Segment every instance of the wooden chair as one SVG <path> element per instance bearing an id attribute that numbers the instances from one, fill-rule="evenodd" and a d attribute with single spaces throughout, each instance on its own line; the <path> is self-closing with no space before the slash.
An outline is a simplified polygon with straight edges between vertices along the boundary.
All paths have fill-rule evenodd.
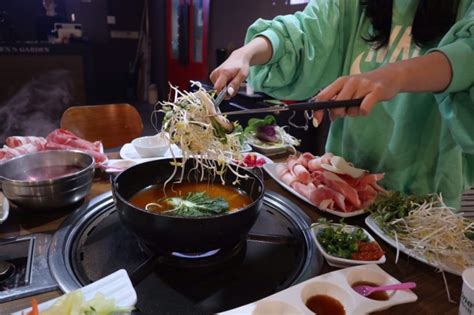
<path id="1" fill-rule="evenodd" d="M 143 128 L 143 123 L 139 113 L 132 105 L 123 103 L 125 104 L 114 104 L 83 106 L 74 106 L 69 108 L 63 113 L 60 124 L 61 128 L 69 130 L 78 136 L 89 141 L 102 141 L 104 148 L 108 148 L 117 147 L 129 142 L 133 139 L 141 135 Z"/>

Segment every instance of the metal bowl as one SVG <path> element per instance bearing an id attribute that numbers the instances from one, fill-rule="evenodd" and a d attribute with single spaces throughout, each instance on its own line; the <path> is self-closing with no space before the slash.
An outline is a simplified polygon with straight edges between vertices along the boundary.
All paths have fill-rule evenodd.
<path id="1" fill-rule="evenodd" d="M 55 209 L 69 206 L 81 200 L 89 193 L 94 175 L 95 163 L 93 157 L 83 152 L 70 150 L 56 150 L 52 151 L 45 151 L 28 154 L 14 158 L 0 165 L 0 178 L 3 191 L 8 200 L 23 208 L 42 210 L 49 209 Z"/>

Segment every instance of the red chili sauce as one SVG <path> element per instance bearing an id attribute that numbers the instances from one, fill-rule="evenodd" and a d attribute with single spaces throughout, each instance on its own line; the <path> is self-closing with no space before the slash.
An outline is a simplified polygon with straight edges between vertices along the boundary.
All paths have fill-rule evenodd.
<path id="1" fill-rule="evenodd" d="M 379 260 L 384 254 L 384 252 L 380 247 L 377 242 L 373 241 L 375 242 L 359 242 L 358 244 L 358 248 L 356 252 L 352 253 L 352 258 L 353 260 L 374 261 Z"/>

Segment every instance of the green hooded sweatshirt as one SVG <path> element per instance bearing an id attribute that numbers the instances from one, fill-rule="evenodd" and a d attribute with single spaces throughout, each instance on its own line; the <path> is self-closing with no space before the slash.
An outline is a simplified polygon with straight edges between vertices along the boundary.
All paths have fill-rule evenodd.
<path id="1" fill-rule="evenodd" d="M 458 210 L 462 193 L 474 185 L 474 0 L 460 0 L 456 22 L 440 41 L 431 47 L 418 47 L 411 39 L 411 27 L 418 1 L 394 0 L 391 34 L 388 47 L 375 50 L 363 40 L 372 29 L 371 23 L 357 0 L 312 0 L 303 11 L 291 15 L 279 16 L 270 21 L 259 19 L 247 30 L 246 43 L 257 36 L 264 36 L 270 40 L 273 48 L 272 59 L 265 65 L 251 67 L 249 81 L 256 91 L 261 91 L 280 99 L 304 100 L 314 96 L 319 89 L 330 84 L 341 75 L 357 74 L 373 70 L 385 64 L 419 56 L 434 50 L 443 52 L 450 61 L 453 73 L 452 81 L 446 90 L 440 93 L 401 93 L 391 100 L 377 104 L 368 116 L 338 118 L 332 123 L 325 151 L 342 156 L 356 165 L 376 173 L 385 173 L 385 177 L 381 184 L 388 189 L 413 194 L 441 193 L 446 203 Z"/>

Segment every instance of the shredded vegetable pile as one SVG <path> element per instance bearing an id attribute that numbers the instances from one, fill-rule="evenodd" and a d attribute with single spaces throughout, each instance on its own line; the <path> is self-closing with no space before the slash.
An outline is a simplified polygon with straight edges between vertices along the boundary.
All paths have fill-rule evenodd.
<path id="1" fill-rule="evenodd" d="M 37 303 L 34 299 L 33 302 L 32 311 L 28 314 L 53 315 L 100 315 L 123 314 L 129 314 L 135 307 L 117 307 L 115 300 L 106 298 L 103 294 L 99 293 L 96 294 L 93 299 L 86 301 L 82 292 L 78 291 L 73 291 L 58 299 L 57 302 L 45 311 L 39 312 Z"/>
<path id="2" fill-rule="evenodd" d="M 184 178 L 186 161 L 192 157 L 195 164 L 192 169 L 200 169 L 202 178 L 208 173 L 219 177 L 224 185 L 224 171 L 229 170 L 236 174 L 236 179 L 247 177 L 239 173 L 240 165 L 234 161 L 242 161 L 243 157 L 241 153 L 242 129 L 236 122 L 231 122 L 221 115 L 217 115 L 211 96 L 198 82 L 192 82 L 193 86 L 199 89 L 195 92 L 180 91 L 177 87 L 172 87 L 174 92 L 174 100 L 158 104 L 162 107 L 158 111 L 164 113 L 161 131 L 168 139 L 170 146 L 174 144 L 179 146 L 182 152 L 182 163 L 175 162 L 175 171 L 169 180 L 175 176 L 178 167 L 181 167 L 181 182 Z"/>
<path id="3" fill-rule="evenodd" d="M 444 204 L 441 196 L 411 199 L 411 210 L 407 210 L 406 206 L 400 203 L 400 195 L 393 195 L 384 200 L 374 204 L 374 208 L 379 207 L 374 214 L 374 219 L 381 228 L 418 256 L 423 257 L 441 269 L 449 268 L 461 272 L 467 267 L 474 266 L 474 242 L 472 238 L 474 231 L 474 222 L 465 218 L 461 214 L 457 214 Z M 381 202 L 387 203 L 390 198 L 395 199 L 396 206 L 389 211 L 388 205 L 380 208 Z M 425 200 L 419 204 L 412 200 Z"/>
<path id="4" fill-rule="evenodd" d="M 400 247 L 398 244 L 403 244 L 411 253 L 415 257 L 423 258 L 438 268 L 442 273 L 448 299 L 452 303 L 457 303 L 452 300 L 444 270 L 449 269 L 459 274 L 466 268 L 474 265 L 474 221 L 463 218 L 461 214 L 454 213 L 452 208 L 447 207 L 440 195 L 416 196 L 404 196 L 399 193 L 391 193 L 378 199 L 369 209 L 376 223 L 389 235 L 397 241 L 397 248 L 396 263 L 398 260 Z"/>

